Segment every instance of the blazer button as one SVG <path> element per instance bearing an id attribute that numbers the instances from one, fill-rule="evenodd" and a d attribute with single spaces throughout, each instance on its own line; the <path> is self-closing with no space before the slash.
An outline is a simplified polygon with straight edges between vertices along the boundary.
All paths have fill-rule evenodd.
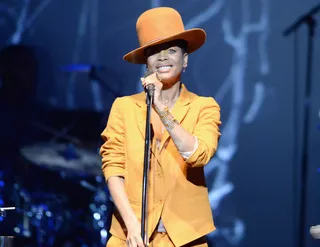
<path id="1" fill-rule="evenodd" d="M 159 203 L 162 204 L 163 202 L 163 200 L 159 200 Z"/>
<path id="2" fill-rule="evenodd" d="M 162 177 L 161 173 L 158 172 L 157 175 L 158 178 L 161 178 Z"/>

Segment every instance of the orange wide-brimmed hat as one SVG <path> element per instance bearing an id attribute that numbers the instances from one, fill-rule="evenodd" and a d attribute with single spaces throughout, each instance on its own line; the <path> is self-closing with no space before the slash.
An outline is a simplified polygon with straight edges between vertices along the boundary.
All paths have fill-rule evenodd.
<path id="1" fill-rule="evenodd" d="M 182 19 L 180 15 L 175 9 L 167 7 L 159 7 L 148 10 L 141 14 L 137 21 L 136 26 L 137 34 L 140 45 L 140 47 L 126 54 L 123 59 L 129 62 L 137 64 L 145 64 L 147 59 L 144 54 L 144 50 L 148 47 L 164 43 L 175 40 L 183 40 L 187 41 L 187 53 L 191 53 L 200 48 L 204 43 L 206 39 L 206 34 L 204 30 L 199 28 L 195 28 L 187 30 L 185 30 L 184 25 Z"/>

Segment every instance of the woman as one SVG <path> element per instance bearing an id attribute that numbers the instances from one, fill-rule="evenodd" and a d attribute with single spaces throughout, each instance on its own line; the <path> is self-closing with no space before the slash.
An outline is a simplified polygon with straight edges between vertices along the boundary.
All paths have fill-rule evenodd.
<path id="1" fill-rule="evenodd" d="M 162 7 L 152 9 L 145 12 L 138 18 L 136 27 L 140 44 L 139 48 L 125 55 L 124 60 L 137 64 L 146 64 L 148 70 L 154 73 L 142 80 L 143 87 L 153 84 L 155 88 L 151 121 L 154 135 L 151 147 L 151 166 L 148 187 L 148 213 L 147 234 L 150 246 L 207 246 L 205 235 L 215 230 L 204 175 L 203 167 L 207 164 L 214 154 L 218 145 L 220 118 L 220 108 L 212 97 L 201 97 L 188 91 L 180 81 L 181 75 L 188 65 L 188 55 L 198 49 L 204 44 L 206 36 L 205 31 L 201 29 L 185 30 L 181 17 L 177 11 L 171 8 Z M 140 221 L 141 209 L 144 154 L 144 143 L 146 112 L 146 94 L 141 93 L 116 99 L 111 109 L 107 126 L 101 135 L 105 142 L 101 147 L 102 169 L 112 197 L 117 209 L 113 214 L 110 232 L 112 236 L 106 246 L 144 246 L 141 236 L 141 225 Z"/>

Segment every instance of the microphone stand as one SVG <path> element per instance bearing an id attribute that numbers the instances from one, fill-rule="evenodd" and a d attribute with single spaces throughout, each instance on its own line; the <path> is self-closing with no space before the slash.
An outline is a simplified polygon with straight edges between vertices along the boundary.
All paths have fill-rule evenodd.
<path id="1" fill-rule="evenodd" d="M 144 242 L 144 246 L 147 247 L 148 245 L 148 218 L 147 213 L 148 211 L 147 206 L 148 184 L 149 177 L 150 163 L 150 157 L 151 151 L 150 153 L 151 131 L 151 126 L 150 122 L 151 116 L 151 111 L 153 103 L 153 91 L 151 90 L 146 90 L 147 92 L 146 97 L 147 109 L 146 120 L 145 139 L 144 160 L 143 176 L 142 193 L 142 200 L 141 221 L 141 233 L 142 239 Z"/>
<path id="2" fill-rule="evenodd" d="M 307 51 L 306 72 L 305 79 L 304 104 L 304 120 L 303 133 L 302 154 L 300 163 L 301 171 L 301 190 L 299 196 L 299 208 L 298 231 L 295 235 L 298 239 L 297 243 L 297 247 L 301 247 L 304 246 L 305 236 L 306 211 L 307 187 L 307 167 L 309 159 L 308 154 L 308 139 L 309 135 L 308 130 L 310 114 L 310 101 L 311 89 L 313 52 L 313 40 L 315 32 L 316 22 L 314 18 L 315 14 L 320 11 L 320 3 L 307 13 L 302 16 L 297 20 L 283 32 L 283 36 L 289 36 L 291 33 L 296 32 L 297 29 L 304 24 L 307 24 L 308 30 L 308 42 Z"/>

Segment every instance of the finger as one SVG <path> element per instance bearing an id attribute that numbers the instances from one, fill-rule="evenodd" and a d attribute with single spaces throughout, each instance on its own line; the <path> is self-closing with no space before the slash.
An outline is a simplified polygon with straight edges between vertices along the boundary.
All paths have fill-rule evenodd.
<path id="1" fill-rule="evenodd" d="M 140 235 L 139 237 L 135 237 L 135 241 L 137 242 L 138 247 L 144 247 L 144 243 Z"/>
<path id="2" fill-rule="evenodd" d="M 150 75 L 144 78 L 145 79 L 148 81 L 159 81 L 157 74 L 157 72 L 155 72 Z"/>
<path id="3" fill-rule="evenodd" d="M 143 84 L 146 86 L 151 84 L 156 85 L 158 85 L 154 82 L 150 81 L 146 82 Z"/>
<path id="4" fill-rule="evenodd" d="M 156 84 L 151 82 L 147 82 L 149 83 L 145 83 L 143 86 L 144 88 L 148 88 L 150 86 L 148 85 L 153 85 L 154 89 L 156 90 L 158 88 Z"/>
<path id="5" fill-rule="evenodd" d="M 154 85 L 158 85 L 158 86 L 162 83 L 155 78 L 151 78 L 153 79 L 146 79 L 144 82 L 145 85 L 154 84 Z"/>
<path id="6" fill-rule="evenodd" d="M 138 246 L 137 242 L 136 242 L 134 237 L 132 238 L 131 239 L 130 237 L 129 244 L 130 242 L 129 247 L 137 247 Z"/>
<path id="7" fill-rule="evenodd" d="M 156 77 L 159 82 L 161 82 L 161 78 L 158 72 L 156 72 Z"/>
<path id="8" fill-rule="evenodd" d="M 145 78 L 141 77 L 143 78 L 140 78 L 140 79 L 143 85 L 144 82 L 145 84 Z"/>
<path id="9" fill-rule="evenodd" d="M 141 78 L 142 87 L 145 88 L 146 86 L 146 82 L 144 78 Z"/>

